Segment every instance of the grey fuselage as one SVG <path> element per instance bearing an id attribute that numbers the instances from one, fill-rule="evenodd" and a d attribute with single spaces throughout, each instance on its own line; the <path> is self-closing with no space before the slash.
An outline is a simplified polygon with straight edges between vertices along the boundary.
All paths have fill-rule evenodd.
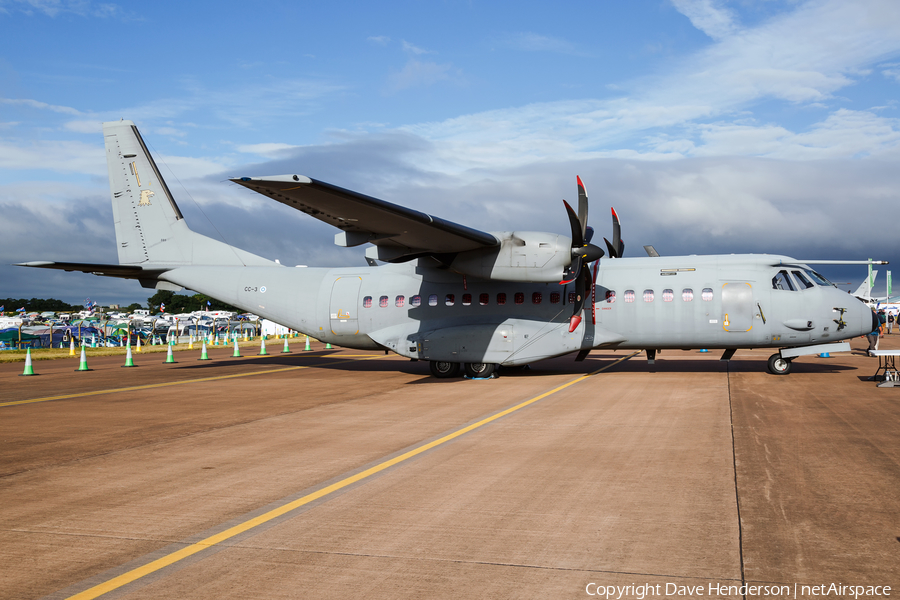
<path id="1" fill-rule="evenodd" d="M 795 260 L 770 254 L 601 259 L 596 280 L 593 316 L 591 299 L 587 298 L 583 322 L 571 334 L 568 330 L 573 287 L 550 283 L 509 282 L 468 278 L 435 265 L 431 259 L 361 268 L 217 267 L 186 266 L 163 273 L 161 279 L 205 293 L 321 340 L 349 348 L 386 349 L 411 358 L 458 362 L 478 362 L 518 365 L 586 349 L 608 347 L 630 349 L 792 347 L 842 340 L 871 332 L 873 312 L 855 297 L 829 285 L 794 285 L 795 289 L 774 289 L 773 278 L 781 271 L 799 270 Z"/>

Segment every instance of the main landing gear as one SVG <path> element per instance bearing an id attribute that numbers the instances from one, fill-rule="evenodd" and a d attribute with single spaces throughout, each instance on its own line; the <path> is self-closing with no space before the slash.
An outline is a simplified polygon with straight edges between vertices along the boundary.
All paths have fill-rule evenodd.
<path id="1" fill-rule="evenodd" d="M 769 372 L 775 375 L 785 375 L 790 373 L 791 369 L 791 358 L 783 358 L 780 353 L 775 353 L 768 360 L 767 367 Z"/>
<path id="2" fill-rule="evenodd" d="M 433 376 L 437 378 L 449 378 L 458 377 L 460 370 L 460 364 L 451 362 L 441 361 L 430 361 L 430 369 Z"/>
<path id="3" fill-rule="evenodd" d="M 490 363 L 466 363 L 462 365 L 458 363 L 442 361 L 430 361 L 430 369 L 433 376 L 437 378 L 448 378 L 459 377 L 461 368 L 467 378 L 490 378 L 497 369 L 498 365 Z"/>

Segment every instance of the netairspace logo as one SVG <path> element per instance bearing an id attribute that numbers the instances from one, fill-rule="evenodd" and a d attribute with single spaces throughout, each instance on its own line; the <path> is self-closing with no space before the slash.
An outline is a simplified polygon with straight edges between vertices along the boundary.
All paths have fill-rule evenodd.
<path id="1" fill-rule="evenodd" d="M 746 584 L 731 584 L 713 583 L 693 585 L 685 585 L 673 583 L 657 584 L 633 584 L 625 586 L 607 585 L 591 582 L 586 585 L 585 591 L 588 596 L 605 598 L 607 600 L 635 599 L 642 600 L 646 598 L 743 596 L 747 598 L 758 597 L 809 598 L 817 598 L 830 596 L 857 599 L 867 597 L 891 597 L 891 586 L 855 585 L 848 585 L 841 583 L 810 585 L 794 583 L 790 585 L 766 584 L 762 585 Z"/>

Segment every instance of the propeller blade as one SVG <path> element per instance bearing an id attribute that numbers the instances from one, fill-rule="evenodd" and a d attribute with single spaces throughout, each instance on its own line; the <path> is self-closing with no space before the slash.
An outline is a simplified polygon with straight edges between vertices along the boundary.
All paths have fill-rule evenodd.
<path id="1" fill-rule="evenodd" d="M 574 256 L 571 264 L 564 274 L 564 279 L 560 281 L 560 285 L 565 285 L 577 279 L 581 271 L 583 260 L 581 256 Z"/>
<path id="2" fill-rule="evenodd" d="M 594 230 L 592 227 L 588 226 L 585 229 L 585 233 L 584 240 L 586 244 L 590 244 L 594 234 Z"/>
<path id="3" fill-rule="evenodd" d="M 575 281 L 576 297 L 574 305 L 573 315 L 570 319 L 569 332 L 573 332 L 581 322 L 582 318 L 581 313 L 584 306 L 586 289 L 584 277 L 578 277 Z M 588 275 L 588 280 L 590 276 L 588 271 L 584 272 Z"/>
<path id="4" fill-rule="evenodd" d="M 582 228 L 582 239 L 585 239 L 585 244 L 590 240 L 586 240 L 586 229 L 588 221 L 588 199 L 585 186 L 579 176 L 576 176 L 577 180 L 578 194 L 578 218 Z"/>
<path id="5" fill-rule="evenodd" d="M 612 258 L 617 258 L 618 256 L 616 249 L 615 249 L 610 241 L 604 237 L 604 240 L 606 244 L 608 252 L 609 257 Z"/>
<path id="6" fill-rule="evenodd" d="M 624 248 L 621 242 L 621 228 L 618 216 L 614 208 L 611 208 L 613 224 L 612 246 L 616 251 L 616 257 L 621 257 L 622 255 L 620 249 Z"/>
<path id="7" fill-rule="evenodd" d="M 572 248 L 580 248 L 585 245 L 583 228 L 578 216 L 569 204 L 564 200 L 563 200 L 567 213 L 569 219 L 572 236 Z"/>
<path id="8" fill-rule="evenodd" d="M 625 247 L 624 240 L 619 239 L 618 252 L 618 256 L 621 257 L 624 255 L 624 249 Z"/>

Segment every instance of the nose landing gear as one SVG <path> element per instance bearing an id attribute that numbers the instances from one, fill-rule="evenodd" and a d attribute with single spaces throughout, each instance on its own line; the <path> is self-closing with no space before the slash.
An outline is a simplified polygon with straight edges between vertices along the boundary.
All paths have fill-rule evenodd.
<path id="1" fill-rule="evenodd" d="M 767 366 L 769 373 L 776 375 L 785 375 L 791 372 L 791 358 L 783 358 L 779 352 L 771 356 L 768 360 Z"/>

